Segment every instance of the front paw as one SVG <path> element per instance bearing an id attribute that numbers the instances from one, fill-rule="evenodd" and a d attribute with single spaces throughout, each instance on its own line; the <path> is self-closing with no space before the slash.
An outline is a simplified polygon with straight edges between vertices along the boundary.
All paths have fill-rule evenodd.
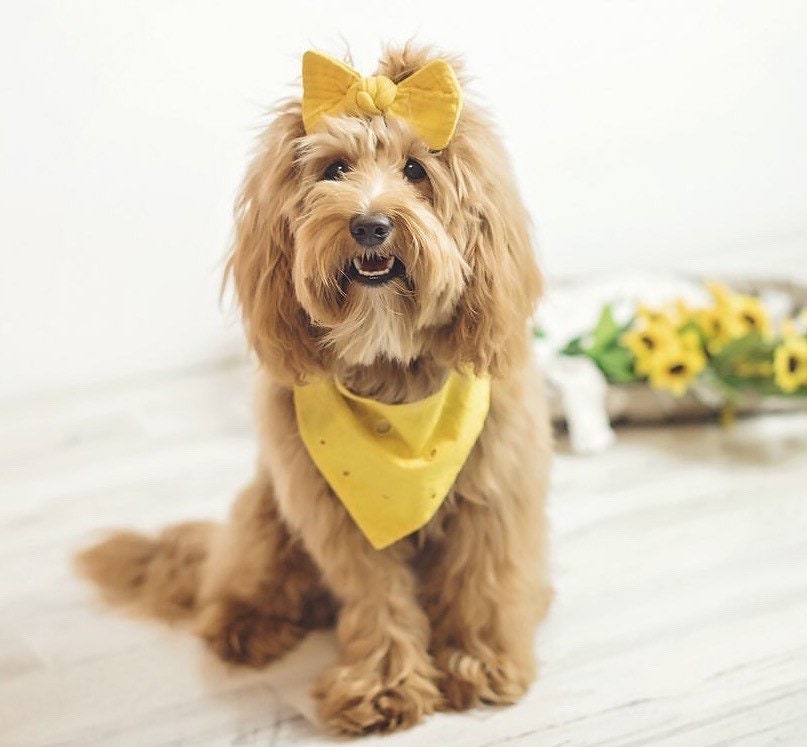
<path id="1" fill-rule="evenodd" d="M 484 659 L 455 648 L 446 648 L 437 653 L 435 660 L 441 672 L 440 687 L 447 707 L 456 710 L 465 710 L 481 704 L 498 705 L 506 705 L 515 703 L 521 698 L 534 678 L 534 667 L 531 660 L 520 666 L 503 655 Z"/>
<path id="2" fill-rule="evenodd" d="M 320 677 L 313 694 L 318 701 L 319 715 L 324 724 L 336 732 L 353 735 L 362 735 L 377 732 L 390 732 L 400 728 L 407 728 L 419 722 L 423 716 L 432 713 L 441 706 L 442 696 L 432 679 L 433 671 L 421 673 L 416 669 L 396 677 L 385 677 L 379 672 L 362 665 L 338 665 L 328 670 Z"/>

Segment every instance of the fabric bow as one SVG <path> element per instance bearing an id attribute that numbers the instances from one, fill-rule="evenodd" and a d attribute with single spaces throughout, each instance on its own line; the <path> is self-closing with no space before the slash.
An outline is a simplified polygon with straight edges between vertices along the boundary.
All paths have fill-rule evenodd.
<path id="1" fill-rule="evenodd" d="M 354 116 L 394 115 L 406 121 L 433 151 L 446 147 L 455 132 L 462 104 L 461 91 L 452 67 L 444 60 L 433 60 L 398 84 L 383 75 L 364 77 L 344 63 L 314 51 L 307 51 L 303 58 L 303 89 L 302 112 L 304 126 L 307 133 L 312 132 L 322 117 L 343 114 Z"/>

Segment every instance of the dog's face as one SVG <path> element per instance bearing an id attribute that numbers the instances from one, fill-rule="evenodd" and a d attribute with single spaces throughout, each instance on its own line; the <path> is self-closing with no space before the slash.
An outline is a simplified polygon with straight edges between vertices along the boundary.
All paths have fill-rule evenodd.
<path id="1" fill-rule="evenodd" d="M 322 340 L 343 362 L 368 366 L 381 356 L 407 363 L 421 355 L 429 336 L 425 331 L 449 324 L 468 277 L 470 268 L 462 252 L 466 239 L 460 226 L 446 218 L 451 210 L 445 202 L 456 202 L 456 195 L 444 161 L 429 152 L 404 123 L 396 119 L 343 117 L 330 120 L 322 132 L 303 138 L 299 144 L 298 216 L 293 229 L 295 247 L 292 276 L 295 295 L 310 319 L 323 330 Z"/>
<path id="2" fill-rule="evenodd" d="M 525 351 L 525 325 L 540 284 L 529 240 L 528 223 L 500 145 L 486 120 L 467 103 L 452 142 L 441 152 L 433 153 L 400 118 L 343 116 L 328 118 L 310 135 L 303 131 L 299 102 L 286 105 L 266 131 L 261 150 L 246 179 L 238 214 L 236 245 L 230 263 L 251 341 L 265 366 L 279 377 L 297 380 L 352 365 L 370 365 L 381 358 L 408 364 L 426 354 L 449 366 L 473 365 L 477 370 L 500 374 Z M 382 60 L 379 72 L 399 82 L 428 61 L 427 53 L 405 49 Z"/>

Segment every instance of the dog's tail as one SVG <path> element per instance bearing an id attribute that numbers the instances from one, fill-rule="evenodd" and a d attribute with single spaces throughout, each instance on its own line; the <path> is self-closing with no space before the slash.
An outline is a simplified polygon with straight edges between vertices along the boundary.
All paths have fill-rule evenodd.
<path id="1" fill-rule="evenodd" d="M 189 522 L 167 527 L 156 538 L 130 531 L 117 531 L 99 543 L 80 552 L 75 559 L 78 571 L 98 585 L 105 599 L 111 603 L 124 605 L 171 622 L 191 617 L 195 611 L 202 570 L 217 525 L 213 522 Z"/>

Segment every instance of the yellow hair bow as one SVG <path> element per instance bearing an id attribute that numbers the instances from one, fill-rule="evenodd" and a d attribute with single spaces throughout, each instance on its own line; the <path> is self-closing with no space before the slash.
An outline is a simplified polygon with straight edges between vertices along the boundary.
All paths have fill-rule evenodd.
<path id="1" fill-rule="evenodd" d="M 303 89 L 302 112 L 305 131 L 311 133 L 323 116 L 345 114 L 356 116 L 394 115 L 408 122 L 431 150 L 440 150 L 450 142 L 456 128 L 462 104 L 461 89 L 452 68 L 445 60 L 434 60 L 398 84 L 383 75 L 364 77 L 344 63 L 316 52 L 308 51 L 303 58 Z"/>

